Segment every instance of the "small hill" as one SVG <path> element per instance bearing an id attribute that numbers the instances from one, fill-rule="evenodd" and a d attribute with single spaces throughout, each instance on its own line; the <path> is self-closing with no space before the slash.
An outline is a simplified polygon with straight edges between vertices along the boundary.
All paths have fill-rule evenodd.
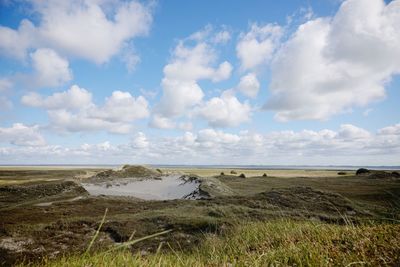
<path id="1" fill-rule="evenodd" d="M 124 165 L 121 169 L 117 170 L 108 170 L 100 172 L 93 176 L 91 179 L 98 180 L 109 180 L 121 178 L 156 178 L 161 176 L 161 173 L 155 170 L 138 165 Z"/>
<path id="2" fill-rule="evenodd" d="M 392 179 L 396 180 L 400 178 L 400 173 L 396 171 L 391 171 L 371 170 L 370 170 L 362 168 L 360 169 L 358 169 L 356 173 L 357 176 L 364 176 L 371 179 Z"/>
<path id="3" fill-rule="evenodd" d="M 53 182 L 35 183 L 31 183 L 12 185 L 0 186 L 0 209 L 12 205 L 17 205 L 22 203 L 27 202 L 33 203 L 39 201 L 54 201 L 60 199 L 70 198 L 80 196 L 88 195 L 88 193 L 83 187 L 76 183 L 72 181 L 51 181 Z"/>

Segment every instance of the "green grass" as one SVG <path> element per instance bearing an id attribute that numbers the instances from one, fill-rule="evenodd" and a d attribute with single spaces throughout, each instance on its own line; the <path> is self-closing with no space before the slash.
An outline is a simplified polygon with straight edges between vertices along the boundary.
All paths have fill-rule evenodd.
<path id="1" fill-rule="evenodd" d="M 164 249 L 149 255 L 133 254 L 127 250 L 70 256 L 66 256 L 53 260 L 46 260 L 40 265 L 51 266 L 375 266 L 382 265 L 397 266 L 400 262 L 400 224 L 394 224 L 335 225 L 305 221 L 285 220 L 273 220 L 275 221 L 243 223 L 237 225 L 223 236 L 207 234 L 204 243 L 191 251 Z M 168 243 L 163 245 L 168 248 Z"/>

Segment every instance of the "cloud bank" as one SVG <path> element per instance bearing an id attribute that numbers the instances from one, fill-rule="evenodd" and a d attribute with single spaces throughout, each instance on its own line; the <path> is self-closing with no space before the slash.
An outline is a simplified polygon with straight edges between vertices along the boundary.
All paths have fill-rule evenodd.
<path id="1" fill-rule="evenodd" d="M 335 131 L 327 129 L 316 131 L 311 130 L 293 131 L 277 131 L 264 134 L 246 131 L 235 134 L 209 128 L 203 129 L 196 132 L 186 132 L 179 136 L 159 138 L 146 136 L 142 131 L 134 134 L 128 143 L 114 145 L 108 141 L 97 144 L 83 144 L 77 147 L 64 147 L 53 145 L 47 145 L 38 131 L 37 126 L 29 126 L 16 124 L 9 128 L 0 128 L 0 136 L 3 144 L 0 148 L 0 161 L 6 163 L 13 163 L 13 159 L 24 157 L 26 161 L 34 163 L 43 160 L 55 163 L 61 162 L 78 163 L 114 163 L 129 162 L 163 164 L 173 164 L 178 162 L 188 164 L 210 164 L 210 155 L 213 159 L 212 164 L 311 164 L 331 165 L 336 164 L 361 164 L 386 165 L 399 163 L 392 156 L 400 153 L 400 124 L 391 125 L 383 128 L 374 133 L 350 124 L 343 124 Z M 4 146 L 4 143 L 12 143 L 16 145 L 12 147 Z"/>

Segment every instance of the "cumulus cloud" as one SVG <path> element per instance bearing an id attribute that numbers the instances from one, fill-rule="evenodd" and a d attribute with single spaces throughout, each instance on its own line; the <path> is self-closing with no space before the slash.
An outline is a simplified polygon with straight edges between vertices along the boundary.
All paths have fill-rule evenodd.
<path id="1" fill-rule="evenodd" d="M 22 58 L 26 57 L 27 50 L 31 48 L 49 47 L 68 55 L 87 59 L 99 64 L 106 62 L 113 56 L 119 53 L 124 46 L 129 46 L 132 39 L 138 36 L 145 35 L 149 30 L 152 21 L 151 8 L 136 1 L 113 1 L 113 5 L 107 5 L 106 1 L 75 0 L 71 1 L 31 1 L 33 11 L 38 14 L 39 22 L 35 25 L 27 19 L 22 20 L 17 30 L 2 26 L 0 28 L 0 51 L 7 55 Z"/>
<path id="2" fill-rule="evenodd" d="M 92 95 L 90 92 L 83 88 L 78 87 L 77 85 L 73 85 L 69 90 L 62 92 L 55 93 L 52 95 L 44 97 L 37 93 L 33 92 L 27 94 L 22 97 L 21 102 L 26 105 L 31 107 L 42 108 L 50 110 L 57 109 L 80 109 L 88 107 L 92 104 Z"/>
<path id="3" fill-rule="evenodd" d="M 8 27 L 2 26 L 0 24 L 0 52 L 5 55 L 23 60 L 21 59 L 25 59 L 28 48 L 32 46 L 35 41 L 35 26 L 29 20 L 23 19 L 20 23 L 19 27 L 15 30 Z"/>
<path id="4" fill-rule="evenodd" d="M 210 27 L 206 27 L 205 29 L 192 35 L 188 38 L 180 41 L 173 51 L 171 60 L 164 68 L 164 76 L 162 83 L 163 94 L 159 103 L 154 110 L 154 117 L 151 123 L 152 127 L 167 128 L 172 128 L 174 123 L 170 122 L 171 118 L 187 115 L 188 109 L 192 108 L 201 103 L 204 94 L 198 83 L 199 80 L 209 80 L 216 82 L 224 80 L 230 77 L 232 70 L 232 66 L 229 62 L 224 61 L 219 64 L 216 63 L 217 58 L 217 54 L 210 42 L 209 38 Z M 191 41 L 196 43 L 193 45 L 187 44 Z"/>
<path id="5" fill-rule="evenodd" d="M 340 113 L 351 111 L 353 107 L 364 106 L 385 97 L 385 85 L 390 81 L 392 77 L 400 72 L 400 65 L 398 59 L 400 55 L 400 6 L 398 1 L 393 1 L 387 4 L 381 0 L 348 0 L 343 2 L 338 12 L 333 17 L 312 19 L 299 26 L 295 33 L 281 47 L 277 52 L 272 61 L 271 83 L 269 87 L 272 94 L 265 105 L 265 109 L 277 111 L 275 118 L 282 121 L 301 119 L 310 119 L 323 120 Z"/>
<path id="6" fill-rule="evenodd" d="M 46 144 L 44 137 L 40 134 L 38 125 L 30 126 L 25 125 L 21 123 L 14 123 L 11 127 L 7 128 L 0 128 L 0 143 L 8 143 L 19 146 L 42 146 Z"/>
<path id="7" fill-rule="evenodd" d="M 186 132 L 179 136 L 148 138 L 144 132 L 137 132 L 127 144 L 115 145 L 108 141 L 95 144 L 83 144 L 77 147 L 63 147 L 55 145 L 48 145 L 40 147 L 0 147 L 0 163 L 10 162 L 14 159 L 13 155 L 24 157 L 30 161 L 34 160 L 43 159 L 56 161 L 65 160 L 65 162 L 118 163 L 129 161 L 134 161 L 140 163 L 171 164 L 178 162 L 198 164 L 301 164 L 316 165 L 321 164 L 330 165 L 334 164 L 375 165 L 397 165 L 400 154 L 400 129 L 399 124 L 388 126 L 373 133 L 353 125 L 345 124 L 335 131 L 328 129 L 317 131 L 310 130 L 292 131 L 278 131 L 262 134 L 254 132 L 244 131 L 235 134 L 213 129 L 203 129 L 196 132 Z"/>
<path id="8" fill-rule="evenodd" d="M 245 95 L 249 97 L 254 98 L 257 96 L 260 86 L 260 84 L 255 74 L 253 73 L 249 73 L 246 75 L 241 77 L 240 81 L 237 87 L 238 90 Z"/>
<path id="9" fill-rule="evenodd" d="M 400 124 L 396 124 L 391 126 L 385 127 L 379 130 L 378 133 L 381 135 L 399 135 L 400 137 Z"/>
<path id="10" fill-rule="evenodd" d="M 204 42 L 199 43 L 192 47 L 186 46 L 184 42 L 180 41 L 173 53 L 173 58 L 169 64 L 164 67 L 164 74 L 166 78 L 182 81 L 193 81 L 205 79 L 209 79 L 213 81 L 220 81 L 229 78 L 231 73 L 232 67 L 229 63 L 225 61 L 215 68 L 212 65 L 216 59 L 216 53 L 211 46 Z"/>
<path id="11" fill-rule="evenodd" d="M 237 126 L 244 122 L 250 121 L 251 109 L 250 105 L 246 102 L 242 103 L 237 99 L 232 90 L 227 90 L 222 93 L 220 97 L 214 97 L 204 103 L 204 105 L 200 107 L 198 112 L 199 116 L 207 120 L 210 125 L 216 127 L 232 127 Z"/>
<path id="12" fill-rule="evenodd" d="M 54 50 L 50 49 L 39 49 L 34 52 L 30 54 L 32 61 L 33 70 L 34 70 L 33 82 L 36 86 L 41 87 L 56 87 L 61 85 L 71 80 L 72 78 L 72 72 L 69 68 L 69 64 L 67 60 L 59 56 Z"/>
<path id="13" fill-rule="evenodd" d="M 148 147 L 149 146 L 149 142 L 146 136 L 143 132 L 138 132 L 132 139 L 130 144 L 132 148 L 140 149 L 144 149 Z"/>
<path id="14" fill-rule="evenodd" d="M 69 90 L 44 97 L 36 93 L 30 93 L 22 97 L 21 102 L 28 106 L 47 109 L 50 121 L 50 127 L 60 131 L 76 132 L 91 131 L 99 131 L 104 130 L 114 133 L 127 134 L 133 129 L 131 123 L 136 120 L 148 117 L 149 113 L 147 100 L 141 96 L 135 98 L 128 92 L 114 91 L 110 97 L 106 98 L 105 103 L 99 106 L 92 102 L 92 94 L 83 88 L 79 88 L 77 85 L 73 85 Z"/>
<path id="15" fill-rule="evenodd" d="M 114 122 L 128 122 L 133 121 L 139 119 L 148 117 L 149 113 L 148 108 L 148 103 L 146 99 L 142 96 L 134 97 L 128 92 L 114 91 L 111 96 L 112 97 L 107 98 L 104 105 L 100 107 L 92 108 L 88 113 L 94 118 L 98 118 L 109 121 Z"/>
<path id="16" fill-rule="evenodd" d="M 170 119 L 166 117 L 161 116 L 157 114 L 154 114 L 149 124 L 150 127 L 162 129 L 172 129 L 176 127 L 176 123 Z"/>
<path id="17" fill-rule="evenodd" d="M 130 124 L 119 122 L 114 122 L 93 117 L 89 115 L 84 111 L 78 113 L 74 113 L 64 110 L 53 110 L 48 112 L 50 123 L 50 128 L 62 132 L 77 132 L 100 131 L 107 131 L 111 133 L 122 134 L 126 134 L 132 131 L 132 125 Z"/>
<path id="18" fill-rule="evenodd" d="M 246 70 L 253 69 L 263 64 L 268 63 L 272 56 L 279 43 L 279 41 L 282 35 L 282 29 L 279 25 L 271 24 L 267 24 L 263 26 L 259 26 L 258 24 L 252 24 L 250 30 L 246 33 L 242 33 L 237 44 L 236 49 L 237 56 L 241 62 L 241 69 Z"/>
<path id="19" fill-rule="evenodd" d="M 353 141 L 361 139 L 366 139 L 370 138 L 371 134 L 367 131 L 363 129 L 350 124 L 344 124 L 340 126 L 340 129 L 338 133 L 338 136 L 344 140 L 349 140 Z"/>
<path id="20" fill-rule="evenodd" d="M 194 140 L 203 146 L 207 147 L 211 147 L 215 145 L 216 144 L 228 144 L 233 145 L 239 141 L 240 137 L 238 135 L 222 132 L 224 131 L 217 131 L 213 129 L 203 129 L 198 132 L 197 136 L 198 137 Z"/>
<path id="21" fill-rule="evenodd" d="M 169 79 L 164 78 L 162 82 L 163 91 L 163 95 L 159 104 L 156 109 L 156 113 L 158 113 L 160 117 L 172 117 L 182 115 L 190 108 L 201 102 L 204 95 L 203 91 L 198 84 L 194 81 L 184 81 Z"/>

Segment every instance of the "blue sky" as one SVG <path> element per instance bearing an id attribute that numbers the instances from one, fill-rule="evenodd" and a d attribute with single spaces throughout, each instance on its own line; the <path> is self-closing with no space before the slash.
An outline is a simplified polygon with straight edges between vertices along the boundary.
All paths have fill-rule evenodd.
<path id="1" fill-rule="evenodd" d="M 365 0 L 295 1 L 120 1 L 116 0 L 26 1 L 1 0 L 0 5 L 0 164 L 86 163 L 215 164 L 400 165 L 400 111 L 398 104 L 400 97 L 400 1 Z"/>

